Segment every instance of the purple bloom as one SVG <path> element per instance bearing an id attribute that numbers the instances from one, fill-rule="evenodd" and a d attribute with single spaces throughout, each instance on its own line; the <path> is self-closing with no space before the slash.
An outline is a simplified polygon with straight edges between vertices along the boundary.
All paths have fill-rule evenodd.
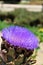
<path id="1" fill-rule="evenodd" d="M 8 41 L 9 43 L 10 44 L 16 46 L 22 47 L 28 49 L 34 49 L 38 47 L 38 42 L 39 44 L 37 37 L 29 30 L 23 27 L 17 26 L 11 26 L 2 30 L 2 37 Z"/>

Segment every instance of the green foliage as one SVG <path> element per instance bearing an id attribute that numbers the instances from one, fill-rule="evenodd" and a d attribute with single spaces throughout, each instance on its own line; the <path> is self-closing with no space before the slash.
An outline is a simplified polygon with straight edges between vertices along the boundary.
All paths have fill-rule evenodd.
<path id="1" fill-rule="evenodd" d="M 40 23 L 42 23 L 43 25 L 43 13 L 41 13 L 39 17 Z"/>
<path id="2" fill-rule="evenodd" d="M 0 11 L 0 15 L 7 15 L 9 13 L 5 12 Z"/>
<path id="3" fill-rule="evenodd" d="M 0 12 L 0 15 L 3 15 L 7 17 L 9 16 L 9 15 L 14 17 L 14 24 L 24 26 L 25 24 L 29 24 L 28 25 L 32 22 L 32 23 L 36 20 L 38 19 L 40 22 L 41 23 L 43 23 L 43 13 L 41 12 L 30 12 L 23 8 L 19 8 L 17 9 L 13 10 L 15 11 L 7 12 Z M 7 19 L 7 18 L 6 17 L 6 19 Z M 10 19 L 10 20 L 11 20 L 12 19 Z M 38 21 L 37 20 L 37 22 L 38 22 Z M 8 18 L 8 19 L 9 19 L 9 18 Z"/>
<path id="4" fill-rule="evenodd" d="M 14 13 L 15 13 L 15 15 L 14 24 L 18 24 L 19 25 L 27 23 L 28 19 L 28 11 L 25 9 L 16 9 Z"/>
<path id="5" fill-rule="evenodd" d="M 0 30 L 2 30 L 2 29 L 7 27 L 11 25 L 14 25 L 10 23 L 11 24 L 8 24 L 4 21 L 0 21 Z"/>
<path id="6" fill-rule="evenodd" d="M 43 32 L 38 31 L 38 37 L 40 38 L 40 42 L 43 42 Z"/>
<path id="7" fill-rule="evenodd" d="M 32 22 L 38 18 L 39 14 L 40 13 L 34 12 L 29 12 L 25 9 L 21 8 L 20 9 L 16 9 L 14 12 L 15 17 L 14 22 L 14 24 L 22 25 L 25 24 L 30 24 L 30 22 Z M 38 15 L 38 16 L 37 17 L 37 15 Z"/>

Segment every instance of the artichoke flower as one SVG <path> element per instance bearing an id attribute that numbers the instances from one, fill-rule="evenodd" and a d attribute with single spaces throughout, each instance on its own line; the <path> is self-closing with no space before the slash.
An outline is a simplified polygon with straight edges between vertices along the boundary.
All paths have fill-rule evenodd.
<path id="1" fill-rule="evenodd" d="M 28 57 L 33 54 L 33 50 L 37 48 L 38 46 L 39 41 L 38 40 L 36 36 L 29 30 L 26 28 L 18 26 L 9 26 L 11 27 L 4 28 L 2 31 L 2 36 L 6 41 L 6 43 L 7 41 L 9 45 L 14 47 L 15 51 L 15 55 L 18 56 L 14 59 L 17 59 L 17 62 L 16 62 L 18 65 L 18 58 L 19 60 L 20 54 L 25 54 L 24 55 L 23 57 L 25 57 L 21 59 L 23 60 L 21 61 L 26 62 L 26 57 Z M 19 65 L 21 64 L 20 60 L 19 62 Z M 21 52 L 22 50 L 22 53 Z"/>

